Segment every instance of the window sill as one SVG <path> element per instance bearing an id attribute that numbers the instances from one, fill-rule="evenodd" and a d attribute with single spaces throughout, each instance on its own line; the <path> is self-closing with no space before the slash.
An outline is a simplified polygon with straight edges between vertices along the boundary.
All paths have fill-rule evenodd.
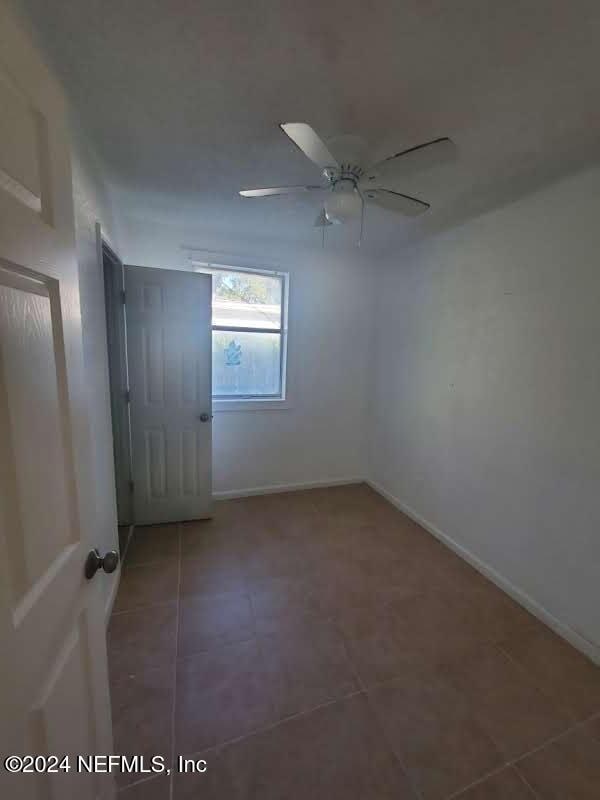
<path id="1" fill-rule="evenodd" d="M 214 413 L 229 412 L 285 410 L 292 408 L 290 401 L 286 399 L 233 399 L 231 400 L 213 400 L 212 409 Z"/>

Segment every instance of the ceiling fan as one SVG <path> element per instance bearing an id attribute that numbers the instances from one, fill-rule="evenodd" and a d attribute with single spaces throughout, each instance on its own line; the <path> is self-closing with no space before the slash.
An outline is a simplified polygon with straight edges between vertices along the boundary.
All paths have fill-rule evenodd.
<path id="1" fill-rule="evenodd" d="M 370 203 L 407 216 L 417 216 L 431 208 L 429 203 L 386 187 L 411 173 L 453 160 L 456 156 L 456 147 L 448 137 L 439 138 L 396 153 L 380 161 L 365 167 L 361 166 L 366 148 L 365 142 L 358 136 L 342 136 L 325 143 L 309 124 L 303 123 L 284 123 L 279 126 L 304 154 L 320 168 L 324 180 L 320 184 L 250 189 L 244 189 L 239 192 L 243 197 L 258 198 L 304 192 L 325 193 L 324 205 L 315 222 L 315 226 L 322 228 L 334 224 L 346 223 L 357 218 L 361 218 L 361 237 L 365 203 Z"/>

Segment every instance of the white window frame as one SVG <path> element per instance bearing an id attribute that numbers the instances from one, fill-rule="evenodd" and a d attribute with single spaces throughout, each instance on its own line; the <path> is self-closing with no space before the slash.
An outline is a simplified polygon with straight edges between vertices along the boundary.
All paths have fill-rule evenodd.
<path id="1" fill-rule="evenodd" d="M 290 408 L 288 393 L 288 359 L 287 354 L 288 332 L 288 317 L 289 273 L 277 270 L 272 270 L 260 267 L 239 266 L 232 264 L 218 263 L 191 258 L 192 270 L 199 272 L 221 270 L 227 272 L 237 272 L 255 274 L 280 279 L 282 288 L 281 313 L 280 329 L 252 327 L 233 327 L 211 324 L 211 337 L 213 331 L 263 332 L 280 334 L 280 377 L 281 393 L 275 396 L 260 396 L 256 395 L 242 396 L 233 396 L 213 395 L 212 400 L 213 412 L 232 411 L 274 410 Z"/>

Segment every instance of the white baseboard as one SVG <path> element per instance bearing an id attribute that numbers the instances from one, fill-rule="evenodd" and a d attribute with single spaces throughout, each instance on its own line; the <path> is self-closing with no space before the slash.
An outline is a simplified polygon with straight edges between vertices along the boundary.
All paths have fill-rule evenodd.
<path id="1" fill-rule="evenodd" d="M 367 484 L 453 551 L 501 589 L 513 599 L 559 635 L 592 660 L 595 664 L 600 664 L 600 647 L 587 639 L 568 625 L 562 622 L 525 592 L 514 585 L 514 584 L 434 525 L 430 523 L 409 506 L 400 500 L 375 481 L 366 479 Z"/>
<path id="2" fill-rule="evenodd" d="M 364 477 L 345 477 L 347 478 L 329 479 L 310 482 L 283 484 L 275 484 L 257 487 L 242 489 L 212 492 L 214 500 L 227 499 L 231 499 L 257 495 L 287 492 L 354 484 L 366 482 Z"/>

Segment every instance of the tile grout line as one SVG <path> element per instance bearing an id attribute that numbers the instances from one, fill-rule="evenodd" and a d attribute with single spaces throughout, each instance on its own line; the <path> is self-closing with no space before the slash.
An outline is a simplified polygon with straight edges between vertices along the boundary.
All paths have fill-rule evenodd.
<path id="1" fill-rule="evenodd" d="M 169 785 L 169 799 L 173 800 L 174 796 L 175 760 L 175 739 L 176 717 L 177 687 L 177 674 L 180 615 L 181 580 L 182 568 L 182 527 L 180 522 L 177 526 L 178 546 L 178 571 L 176 601 L 176 615 L 175 638 L 174 646 L 175 648 L 173 670 L 173 692 L 171 722 L 171 738 L 170 767 L 171 771 Z"/>
<path id="2" fill-rule="evenodd" d="M 510 765 L 498 743 L 493 739 L 487 731 L 484 731 L 492 743 L 504 760 L 499 766 L 479 777 L 472 782 L 462 787 L 443 798 L 443 800 L 453 800 L 473 786 L 478 785 L 490 777 L 501 771 Z M 378 718 L 378 723 L 382 730 L 384 738 L 390 749 L 400 764 L 408 779 L 416 797 L 422 798 L 423 796 L 414 783 L 407 768 L 392 746 L 387 737 L 381 724 Z M 383 681 L 379 681 L 364 689 L 368 701 L 369 699 L 369 693 L 374 690 L 392 685 L 399 681 L 401 677 L 396 677 Z M 376 716 L 375 709 L 371 708 Z"/>
<path id="3" fill-rule="evenodd" d="M 501 765 L 479 777 L 477 779 L 446 796 L 443 800 L 454 800 L 472 788 L 480 785 L 489 779 L 500 773 L 511 766 L 508 762 L 503 762 Z"/>
<path id="4" fill-rule="evenodd" d="M 521 674 L 525 676 L 531 685 L 533 686 L 562 713 L 571 720 L 573 720 L 572 711 L 555 698 L 553 693 L 546 687 L 539 685 L 534 675 L 516 658 L 504 647 L 504 640 L 496 644 L 497 648 Z M 594 710 L 592 717 L 598 712 Z M 585 720 L 589 721 L 590 717 Z"/>
<path id="5" fill-rule="evenodd" d="M 197 751 L 196 755 L 210 753 L 217 754 L 224 748 L 270 731 L 282 725 L 362 694 L 367 701 L 384 741 L 404 772 L 415 797 L 422 798 L 422 794 L 413 786 L 413 782 L 401 759 L 390 744 L 373 706 L 369 701 L 370 693 L 379 687 L 398 681 L 401 676 L 378 682 L 367 688 L 363 681 L 353 660 L 349 655 L 347 638 L 342 635 L 344 650 L 359 689 L 335 698 L 331 698 L 320 704 L 270 722 L 244 734 Z M 534 754 L 600 717 L 597 708 L 591 715 L 582 720 L 575 720 L 571 717 L 566 728 L 530 750 L 517 756 L 507 757 L 491 736 L 487 734 L 505 759 L 501 765 L 447 796 L 445 800 L 452 800 L 506 769 L 513 769 L 532 795 L 532 800 L 539 797 L 522 774 L 519 764 Z M 175 792 L 175 779 L 174 764 L 176 743 L 175 738 L 177 691 L 177 665 L 184 656 L 179 655 L 179 640 L 183 552 L 182 525 L 177 523 L 178 545 L 178 574 L 176 596 L 175 654 L 171 724 L 171 771 L 169 785 L 169 798 L 173 800 Z M 481 641 L 487 642 L 512 663 L 534 688 L 554 703 L 554 697 L 537 684 L 529 670 L 504 649 L 504 639 L 489 638 Z M 254 638 L 258 638 L 257 619 L 251 592 L 246 588 L 244 592 L 249 601 Z M 119 792 L 153 779 L 157 776 L 148 776 L 119 789 Z M 136 567 L 149 566 L 156 562 L 145 562 L 131 566 Z M 139 609 L 129 609 L 115 614 L 125 614 Z M 560 710 L 567 711 L 560 705 L 556 705 Z M 313 501 L 314 508 L 320 513 Z M 153 606 L 168 604 L 162 603 Z"/>
<path id="6" fill-rule="evenodd" d="M 346 695 L 328 700 L 318 705 L 289 715 L 262 726 L 257 727 L 245 734 L 209 746 L 204 749 L 185 754 L 185 757 L 194 758 L 201 755 L 205 755 L 231 745 L 239 743 L 277 728 L 284 724 L 309 715 L 322 709 L 358 696 L 365 693 L 360 690 L 344 694 Z"/>
<path id="7" fill-rule="evenodd" d="M 466 693 L 454 684 L 450 678 L 443 677 L 454 692 L 457 692 L 466 704 L 469 714 L 481 729 L 483 734 L 488 738 L 502 759 L 502 763 L 497 767 L 456 792 L 451 794 L 446 800 L 451 800 L 455 797 L 459 797 L 463 793 L 473 786 L 478 785 L 489 778 L 510 767 L 510 757 L 506 751 L 504 746 L 495 736 L 488 725 L 484 715 L 480 715 L 477 709 L 478 704 L 473 703 Z M 483 644 L 490 647 L 503 655 L 503 651 L 492 641 L 486 640 Z M 446 668 L 442 665 L 442 669 Z"/>
<path id="8" fill-rule="evenodd" d="M 383 727 L 369 700 L 369 690 L 375 689 L 379 686 L 394 682 L 398 678 L 393 678 L 387 681 L 379 682 L 367 688 L 362 680 L 359 672 L 354 662 L 350 657 L 347 644 L 346 637 L 342 635 L 342 641 L 347 660 L 350 665 L 360 690 L 357 694 L 364 694 L 368 704 L 374 714 L 377 724 L 380 729 L 382 737 L 393 756 L 399 764 L 407 779 L 415 797 L 422 798 L 422 795 L 415 784 L 407 768 L 390 743 Z M 499 766 L 467 786 L 461 787 L 458 791 L 451 794 L 447 800 L 457 797 L 472 786 L 477 785 L 491 776 L 512 765 L 497 742 L 488 734 L 490 740 L 493 744 L 501 757 L 504 759 Z M 483 641 L 495 647 L 507 656 L 494 639 L 489 640 L 485 639 Z M 259 729 L 241 737 L 237 737 L 234 741 L 240 741 L 262 731 Z M 294 718 L 300 715 L 293 715 L 288 718 L 279 721 L 275 724 L 280 724 Z M 217 748 L 226 746 L 228 743 L 213 746 Z M 319 707 L 305 712 L 303 713 L 311 713 Z M 520 759 L 526 757 L 528 753 L 523 756 L 519 756 Z M 561 736 L 568 731 L 568 729 L 560 734 Z M 531 790 L 536 798 L 538 796 Z M 530 682 L 531 677 L 527 676 Z M 337 627 L 334 622 L 334 627 Z"/>
<path id="9" fill-rule="evenodd" d="M 582 720 L 576 722 L 560 733 L 546 740 L 542 743 L 529 751 L 516 757 L 517 758 L 510 759 L 508 763 L 512 766 L 516 766 L 520 762 L 533 755 L 548 746 L 558 741 L 580 729 L 584 728 L 597 715 L 595 714 Z"/>
<path id="10" fill-rule="evenodd" d="M 143 777 L 138 780 L 131 782 L 133 783 L 126 784 L 117 788 L 117 795 L 118 795 L 132 788 L 161 778 L 165 773 L 155 773 L 157 774 L 150 775 Z"/>
<path id="11" fill-rule="evenodd" d="M 111 616 L 120 616 L 141 611 L 145 611 L 149 609 L 160 608 L 167 606 L 173 605 L 174 601 L 170 600 L 168 601 L 163 601 L 147 603 L 118 611 L 112 612 Z"/>
<path id="12" fill-rule="evenodd" d="M 523 774 L 516 764 L 510 766 L 514 769 L 516 773 L 530 792 L 532 796 L 535 800 L 543 800 L 536 790 L 531 785 L 527 779 Z"/>
<path id="13" fill-rule="evenodd" d="M 586 720 L 587 724 L 598 721 L 600 723 L 600 713 L 594 713 L 590 718 Z M 600 727 L 598 735 L 594 732 L 590 732 L 592 739 L 600 744 Z"/>
<path id="14" fill-rule="evenodd" d="M 192 757 L 214 751 L 266 732 L 295 719 L 305 716 L 341 701 L 366 693 L 352 662 L 348 656 L 346 646 L 344 641 L 344 649 L 347 659 L 356 678 L 359 689 L 348 693 L 340 697 L 332 698 L 316 706 L 293 713 L 276 720 L 240 736 L 217 743 L 201 750 L 186 754 L 186 757 Z M 249 603 L 251 614 L 253 636 L 243 641 L 256 641 L 260 645 L 260 636 L 257 629 L 257 618 L 252 597 L 252 593 L 247 587 L 243 592 Z M 176 646 L 176 664 L 182 659 L 193 656 L 198 654 L 190 654 L 179 656 Z M 180 536 L 180 547 L 179 574 L 181 577 L 181 567 L 182 549 Z M 172 758 L 174 759 L 175 738 L 173 733 Z M 178 592 L 177 608 L 179 609 L 180 593 L 180 586 Z M 179 626 L 179 615 L 178 613 L 177 630 Z"/>
<path id="15" fill-rule="evenodd" d="M 526 784 L 537 799 L 538 795 L 525 778 L 518 766 L 521 761 L 523 761 L 531 756 L 579 729 L 584 727 L 598 716 L 595 712 L 592 716 L 580 721 L 576 722 L 560 733 L 546 740 L 532 749 L 514 758 L 509 758 L 499 767 L 486 773 L 473 782 L 444 798 L 444 800 L 453 800 L 472 787 L 480 784 L 489 778 L 497 774 L 504 769 L 509 768 L 513 768 L 518 772 L 519 776 Z"/>
<path id="16" fill-rule="evenodd" d="M 139 779 L 123 786 L 117 786 L 117 795 L 133 787 L 150 781 L 156 778 L 156 775 L 150 775 Z M 124 550 L 121 557 L 121 569 L 123 569 L 129 548 L 133 538 L 135 530 L 135 524 L 129 525 L 129 532 Z M 111 617 L 125 612 L 111 611 Z"/>
<path id="17" fill-rule="evenodd" d="M 373 715 L 381 736 L 392 756 L 397 762 L 406 778 L 411 790 L 414 795 L 416 800 L 422 800 L 422 794 L 419 790 L 403 761 L 392 746 L 389 740 L 386 732 L 377 714 L 370 701 L 369 692 L 361 677 L 358 669 L 349 655 L 346 638 L 343 634 L 342 640 L 347 659 L 355 675 L 359 687 L 365 698 L 368 707 Z"/>
<path id="18" fill-rule="evenodd" d="M 472 787 L 476 786 L 505 769 L 510 767 L 514 768 L 537 800 L 538 795 L 525 779 L 518 767 L 518 762 L 522 761 L 549 745 L 559 740 L 578 729 L 583 727 L 600 716 L 595 710 L 592 715 L 582 720 L 575 721 L 559 733 L 547 739 L 532 749 L 512 758 L 505 755 L 503 749 L 489 733 L 486 734 L 504 759 L 499 766 L 479 777 L 471 783 L 446 796 L 443 800 L 453 800 Z M 351 659 L 349 659 L 357 678 L 358 683 L 368 700 L 370 691 L 393 684 L 398 681 L 399 677 L 392 678 L 385 681 L 378 682 L 366 687 L 361 678 Z M 385 740 L 406 774 L 413 787 L 413 783 L 408 772 L 402 761 L 397 755 L 384 734 Z M 518 665 L 522 673 L 527 675 L 530 683 L 540 690 L 532 681 L 525 669 Z M 514 663 L 508 654 L 498 645 L 498 649 Z M 414 789 L 417 796 L 421 797 L 421 793 Z M 543 693 L 546 698 L 551 697 Z"/>
<path id="19" fill-rule="evenodd" d="M 371 704 L 369 697 L 369 693 L 366 689 L 364 692 L 368 707 L 375 718 L 376 724 L 379 729 L 381 736 L 392 756 L 399 765 L 407 781 L 411 791 L 414 796 L 415 800 L 423 800 L 423 795 L 412 776 L 408 768 L 391 743 L 387 733 L 376 711 Z"/>
<path id="20" fill-rule="evenodd" d="M 353 697 L 364 695 L 368 702 L 370 691 L 397 681 L 397 678 L 377 683 L 367 688 L 353 664 L 349 659 L 359 687 L 358 691 L 351 692 L 338 698 L 334 698 L 316 706 L 287 716 L 268 724 L 257 728 L 243 735 L 217 743 L 201 750 L 186 754 L 186 757 L 193 757 L 210 753 L 272 730 L 282 725 Z M 576 723 L 532 749 L 515 758 L 506 760 L 498 767 L 488 772 L 444 798 L 444 800 L 454 800 L 469 789 L 482 783 L 507 768 L 514 768 L 537 800 L 538 796 L 517 767 L 519 762 L 600 716 L 595 711 L 592 716 Z M 388 748 L 401 767 L 408 780 L 415 797 L 422 799 L 422 795 L 415 786 L 406 767 L 389 742 L 376 714 L 369 703 Z M 117 791 L 121 792 L 134 786 L 154 780 L 157 776 L 153 775 L 122 787 Z M 173 731 L 172 735 L 171 770 L 174 763 L 175 740 Z M 173 716 L 172 728 L 174 730 L 175 707 L 176 698 L 174 689 Z M 170 778 L 172 800 L 174 772 L 172 771 Z"/>
<path id="21" fill-rule="evenodd" d="M 507 757 L 503 766 L 514 766 L 517 762 L 525 759 L 539 750 L 597 719 L 600 719 L 600 711 L 595 710 L 583 719 L 575 720 L 570 717 L 568 726 L 533 748 L 515 757 Z M 528 684 L 542 694 L 545 699 L 550 701 L 567 716 L 570 716 L 565 708 L 556 702 L 553 696 L 539 686 L 527 670 L 517 661 L 498 643 L 491 640 L 481 641 L 494 647 L 516 667 L 520 673 L 527 678 Z M 392 685 L 400 680 L 400 675 L 365 686 L 356 672 L 359 683 L 366 694 L 374 690 Z M 502 748 L 488 732 L 487 735 L 502 754 Z M 495 769 L 487 773 L 485 777 L 496 773 L 499 769 Z M 443 800 L 449 800 L 457 794 L 453 794 Z M 472 785 L 479 783 L 483 779 L 477 779 Z"/>

